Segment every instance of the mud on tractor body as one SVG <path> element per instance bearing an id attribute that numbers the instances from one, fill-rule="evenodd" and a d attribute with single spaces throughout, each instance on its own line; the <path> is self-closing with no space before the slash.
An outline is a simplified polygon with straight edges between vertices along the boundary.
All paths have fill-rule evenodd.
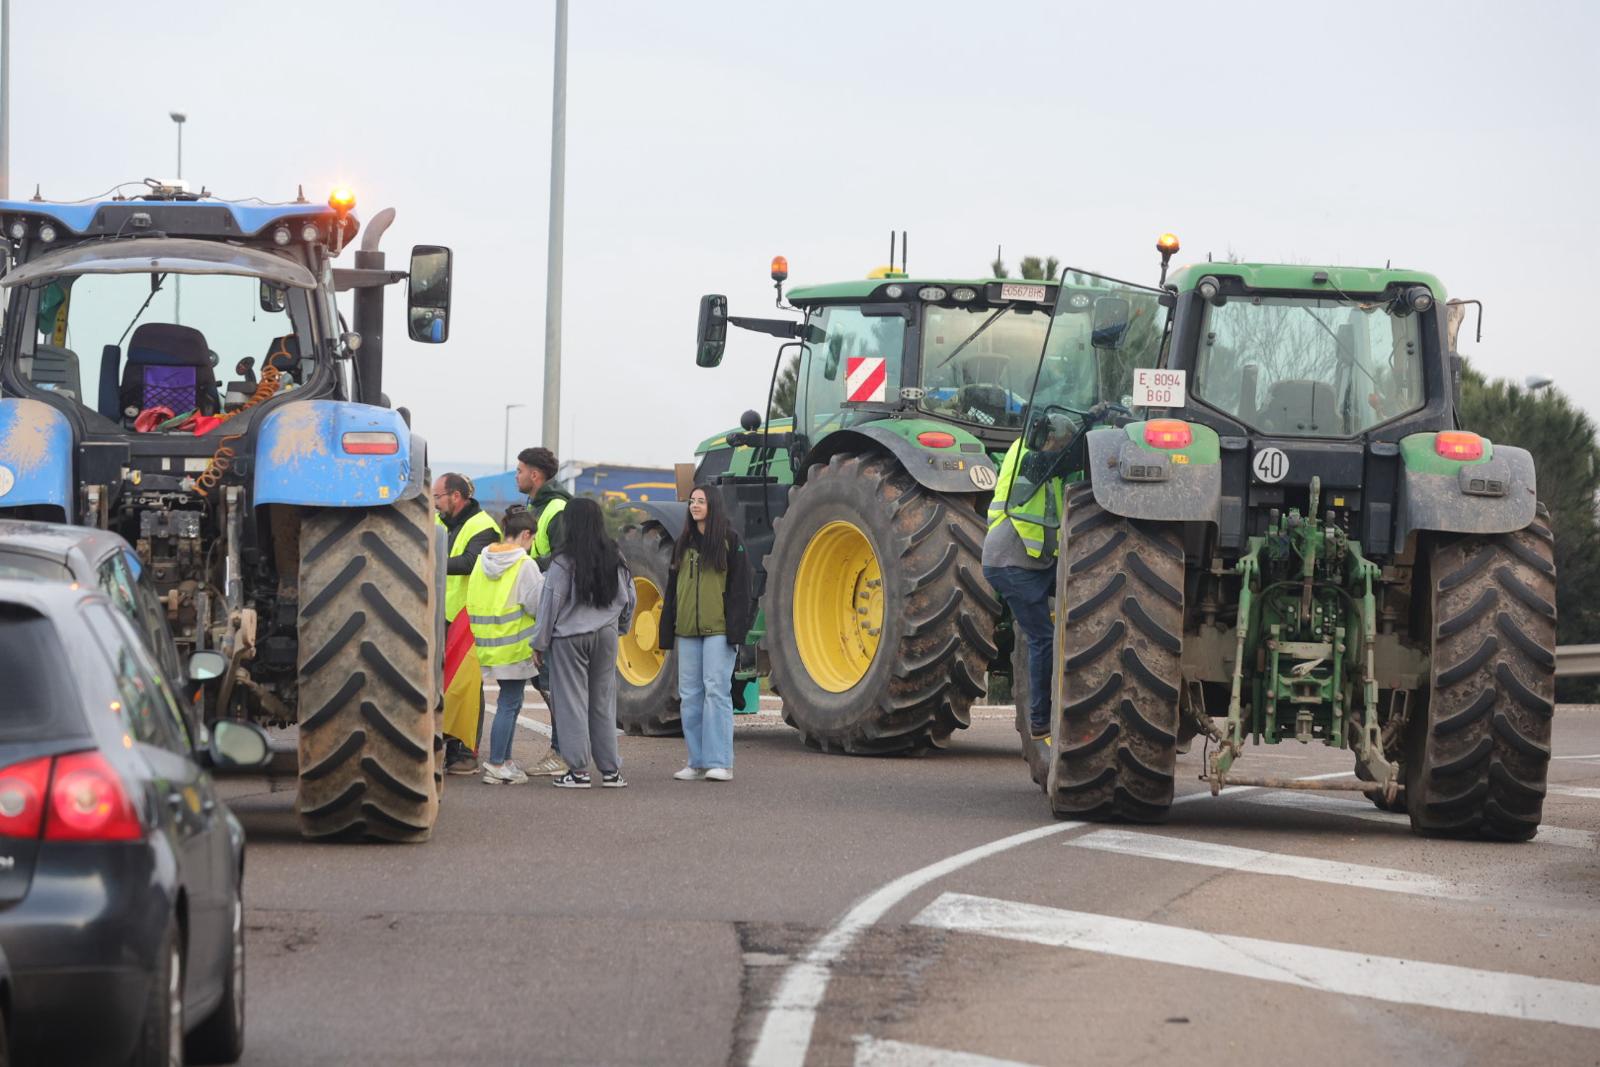
<path id="1" fill-rule="evenodd" d="M 1057 816 L 1159 820 L 1173 800 L 1176 755 L 1199 737 L 1212 792 L 1231 784 L 1360 789 L 1384 808 L 1408 811 L 1415 830 L 1526 840 L 1538 829 L 1549 755 L 1555 659 L 1555 572 L 1549 523 L 1536 502 L 1535 468 L 1527 451 L 1487 440 L 1458 426 L 1459 359 L 1453 351 L 1458 312 L 1435 277 L 1413 271 L 1256 264 L 1207 264 L 1182 269 L 1156 290 L 1069 270 L 1028 416 L 1065 415 L 1083 428 L 1055 469 L 1069 476 L 1057 590 L 1057 680 L 1052 737 L 1028 755 Z M 1243 773 L 1240 758 L 1247 743 L 1272 743 L 1314 742 L 1352 751 L 1356 781 L 1293 782 Z M 1137 368 L 1125 408 L 1088 411 L 1069 376 L 1049 373 L 1052 357 L 1081 337 L 1105 359 Z"/>
<path id="2" fill-rule="evenodd" d="M 903 271 L 880 271 L 866 280 L 794 289 L 780 307 L 799 312 L 799 320 L 728 317 L 725 297 L 702 299 L 697 363 L 715 367 L 721 360 L 728 325 L 781 337 L 778 364 L 798 356 L 794 418 L 765 419 L 755 411 L 745 413 L 742 430 L 721 434 L 700 445 L 696 480 L 715 485 L 756 566 L 760 599 L 756 627 L 741 655 L 741 679 L 769 672 L 787 719 L 813 748 L 859 754 L 901 753 L 941 744 L 967 723 L 988 671 L 1010 671 L 1008 626 L 998 599 L 981 576 L 981 551 L 999 457 L 1021 431 L 1022 415 L 1049 322 L 1055 284 L 995 280 L 910 279 Z M 675 661 L 654 644 L 672 547 L 683 523 L 683 505 L 648 505 L 653 518 L 627 534 L 622 544 L 636 575 L 640 609 L 632 632 L 622 638 L 619 715 L 628 729 L 649 734 L 678 730 Z"/>
<path id="3" fill-rule="evenodd" d="M 299 726 L 299 817 L 305 834 L 422 841 L 430 834 L 437 808 L 435 731 L 444 564 L 428 495 L 426 443 L 382 394 L 384 286 L 409 279 L 408 328 L 414 341 L 441 342 L 448 334 L 450 251 L 433 245 L 414 248 L 409 272 L 387 271 L 377 241 L 394 212 L 377 213 L 349 270 L 332 265 L 357 234 L 353 195 L 337 191 L 327 205 L 234 203 L 152 182 L 145 196 L 86 203 L 0 202 L 7 310 L 0 364 L 0 514 L 105 527 L 127 538 L 163 600 L 180 649 L 220 651 L 229 669 L 202 694 L 206 716 Z M 353 330 L 338 310 L 336 291 L 354 290 Z"/>

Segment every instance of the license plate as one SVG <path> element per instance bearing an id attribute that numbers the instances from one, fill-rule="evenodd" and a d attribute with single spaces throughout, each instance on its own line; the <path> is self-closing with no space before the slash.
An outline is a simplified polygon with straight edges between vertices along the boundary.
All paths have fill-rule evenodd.
<path id="1" fill-rule="evenodd" d="M 1046 286 L 1030 284 L 1002 283 L 1000 296 L 1003 301 L 1020 301 L 1040 303 L 1044 302 L 1047 294 Z"/>

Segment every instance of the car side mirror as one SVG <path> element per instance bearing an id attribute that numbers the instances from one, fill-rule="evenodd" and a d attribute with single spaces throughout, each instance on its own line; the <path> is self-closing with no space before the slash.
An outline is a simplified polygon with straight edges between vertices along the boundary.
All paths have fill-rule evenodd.
<path id="1" fill-rule="evenodd" d="M 220 769 L 258 769 L 266 766 L 272 757 L 268 736 L 262 728 L 253 723 L 235 720 L 221 720 L 212 725 L 208 750 L 213 766 Z"/>
<path id="2" fill-rule="evenodd" d="M 451 249 L 442 246 L 418 245 L 413 248 L 410 262 L 407 313 L 408 332 L 412 340 L 433 345 L 448 340 L 453 260 Z"/>
<path id="3" fill-rule="evenodd" d="M 713 368 L 719 365 L 724 355 L 727 326 L 727 297 L 716 294 L 708 294 L 701 297 L 698 317 L 696 365 L 705 368 Z"/>
<path id="4" fill-rule="evenodd" d="M 280 313 L 286 309 L 288 298 L 287 288 L 274 286 L 266 280 L 261 280 L 259 287 L 259 305 L 262 311 L 270 313 Z"/>
<path id="5" fill-rule="evenodd" d="M 1132 310 L 1130 301 L 1123 297 L 1101 296 L 1094 301 L 1091 330 L 1091 344 L 1095 349 L 1115 350 L 1121 347 L 1131 322 Z"/>
<path id="6" fill-rule="evenodd" d="M 221 653 L 209 650 L 200 650 L 191 654 L 187 667 L 188 678 L 192 681 L 207 681 L 220 677 L 226 672 L 227 660 Z"/>

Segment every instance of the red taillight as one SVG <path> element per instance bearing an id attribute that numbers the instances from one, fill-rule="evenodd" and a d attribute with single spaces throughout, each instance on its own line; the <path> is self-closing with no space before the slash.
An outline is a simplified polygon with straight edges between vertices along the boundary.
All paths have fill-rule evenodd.
<path id="1" fill-rule="evenodd" d="M 45 799 L 50 775 L 51 757 L 46 756 L 14 765 L 0 771 L 0 836 L 12 838 L 34 839 L 38 837 L 45 809 Z"/>
<path id="2" fill-rule="evenodd" d="M 385 455 L 396 454 L 398 450 L 398 442 L 397 435 L 391 432 L 349 432 L 342 435 L 342 447 L 345 452 L 351 454 L 372 454 Z"/>
<path id="3" fill-rule="evenodd" d="M 45 828 L 45 840 L 107 841 L 140 839 L 144 829 L 120 778 L 99 752 L 90 751 L 58 757 L 50 795 L 49 813 Z"/>
<path id="4" fill-rule="evenodd" d="M 1482 459 L 1483 454 L 1483 439 L 1475 433 L 1460 431 L 1445 431 L 1437 434 L 1435 445 L 1437 454 L 1448 459 L 1463 461 Z"/>
<path id="5" fill-rule="evenodd" d="M 1145 423 L 1144 438 L 1147 445 L 1163 449 L 1178 449 L 1188 447 L 1192 441 L 1192 432 L 1188 424 L 1182 420 L 1156 419 Z"/>
<path id="6" fill-rule="evenodd" d="M 924 431 L 917 435 L 918 442 L 926 447 L 937 448 L 946 448 L 953 447 L 956 443 L 956 438 L 951 434 L 940 431 Z"/>

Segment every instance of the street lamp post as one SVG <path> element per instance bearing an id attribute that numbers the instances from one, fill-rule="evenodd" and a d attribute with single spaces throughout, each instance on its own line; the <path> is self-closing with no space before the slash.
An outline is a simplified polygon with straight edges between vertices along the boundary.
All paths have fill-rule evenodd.
<path id="1" fill-rule="evenodd" d="M 544 446 L 559 454 L 560 382 L 565 148 L 566 80 L 568 1 L 556 0 L 552 113 L 552 136 L 545 336 L 542 437 Z"/>
<path id="2" fill-rule="evenodd" d="M 186 113 L 171 111 L 169 116 L 176 126 L 177 132 L 177 169 L 176 178 L 181 181 L 182 175 L 182 138 L 183 126 L 186 121 Z M 174 324 L 181 324 L 181 276 L 174 276 Z"/>
<path id="3" fill-rule="evenodd" d="M 510 413 L 512 409 L 526 407 L 526 403 L 515 403 L 505 405 L 505 440 L 503 454 L 503 468 L 509 470 L 510 466 L 509 445 L 509 425 Z"/>

